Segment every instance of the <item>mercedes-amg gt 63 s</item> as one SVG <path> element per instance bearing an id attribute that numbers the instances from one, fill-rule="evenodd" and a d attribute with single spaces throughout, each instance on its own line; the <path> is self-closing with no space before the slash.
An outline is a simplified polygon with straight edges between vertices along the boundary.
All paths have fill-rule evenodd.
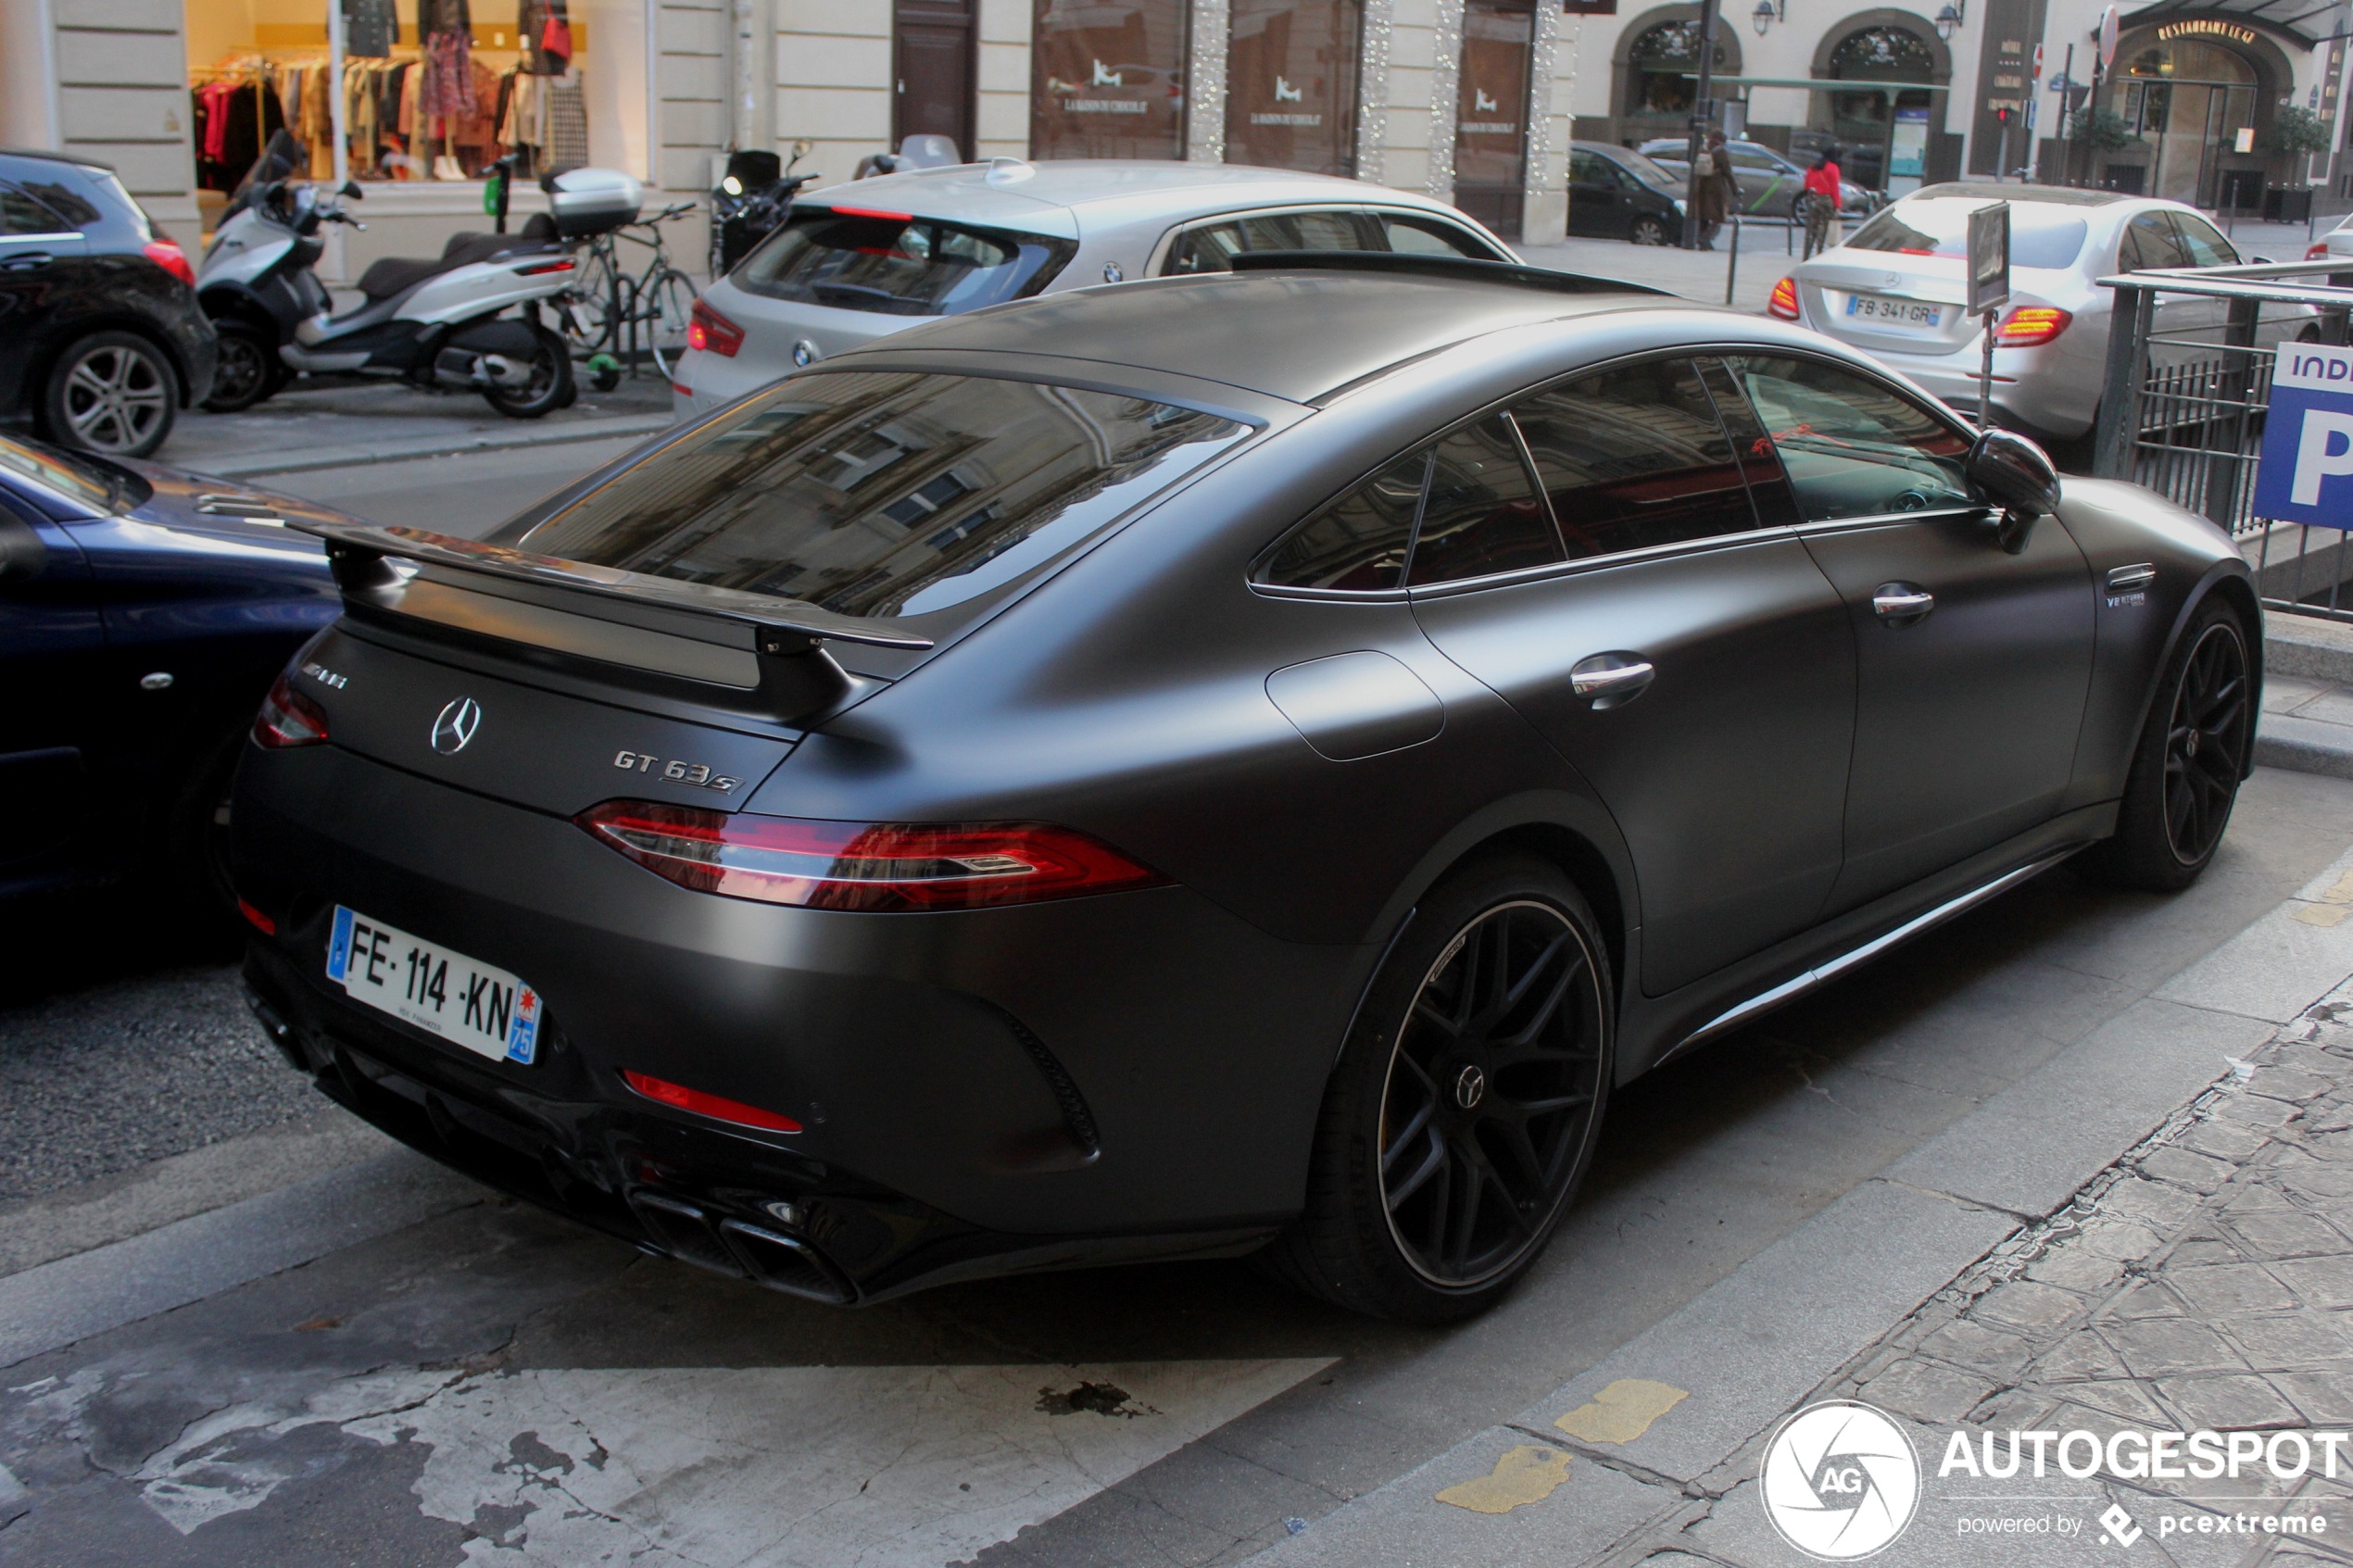
<path id="1" fill-rule="evenodd" d="M 1238 258 L 1242 270 L 1086 290 L 941 320 L 810 367 L 645 446 L 476 542 L 422 532 L 296 520 L 328 541 L 346 611 L 288 667 L 252 730 L 232 819 L 256 1010 L 291 1060 L 346 1106 L 440 1160 L 652 1250 L 845 1305 L 975 1274 L 1263 1249 L 1289 1278 L 1359 1311 L 1430 1323 L 1486 1306 L 1531 1266 L 1577 1188 L 1614 1086 L 2072 855 L 2137 887 L 2180 888 L 2210 861 L 2249 760 L 2260 640 L 2247 569 L 2213 525 L 2135 487 L 2055 476 L 2022 437 L 1976 430 L 1849 348 L 1798 327 L 1504 263 L 1294 252 Z"/>

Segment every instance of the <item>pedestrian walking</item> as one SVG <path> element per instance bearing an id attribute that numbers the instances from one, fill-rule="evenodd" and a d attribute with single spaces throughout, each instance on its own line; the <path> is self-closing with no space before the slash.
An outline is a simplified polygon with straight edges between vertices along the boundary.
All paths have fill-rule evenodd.
<path id="1" fill-rule="evenodd" d="M 1713 251 L 1715 238 L 1737 204 L 1738 193 L 1724 136 L 1720 132 L 1710 132 L 1696 165 L 1696 189 L 1697 209 L 1693 217 L 1698 225 L 1699 248 Z"/>
<path id="2" fill-rule="evenodd" d="M 1805 260 L 1830 247 L 1829 236 L 1842 206 L 1843 173 L 1837 160 L 1839 149 L 1834 145 L 1825 148 L 1804 178 L 1806 206 L 1806 231 L 1804 257 Z"/>

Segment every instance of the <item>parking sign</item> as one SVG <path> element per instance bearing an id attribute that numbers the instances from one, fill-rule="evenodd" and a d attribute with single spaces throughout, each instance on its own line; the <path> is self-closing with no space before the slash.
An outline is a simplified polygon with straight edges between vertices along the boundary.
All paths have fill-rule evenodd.
<path id="1" fill-rule="evenodd" d="M 2256 515 L 2279 521 L 2353 530 L 2353 348 L 2293 342 L 2278 347 L 2270 408 L 2252 506 Z"/>

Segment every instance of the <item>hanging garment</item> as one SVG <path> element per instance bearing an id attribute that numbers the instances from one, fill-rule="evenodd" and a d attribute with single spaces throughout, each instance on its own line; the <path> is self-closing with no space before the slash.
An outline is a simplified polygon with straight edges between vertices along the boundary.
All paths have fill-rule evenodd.
<path id="1" fill-rule="evenodd" d="M 544 166 L 551 172 L 585 166 L 589 161 L 588 128 L 584 92 L 577 72 L 570 72 L 561 81 L 549 82 L 547 92 L 547 122 Z"/>
<path id="2" fill-rule="evenodd" d="M 520 69 L 530 74 L 547 76 L 561 75 L 569 67 L 573 51 L 567 0 L 522 0 L 520 10 L 520 38 L 523 52 Z M 551 39 L 560 48 L 549 48 Z"/>
<path id="3" fill-rule="evenodd" d="M 419 38 L 428 38 L 438 33 L 454 33 L 472 38 L 472 26 L 468 0 L 418 0 L 417 28 Z"/>
<path id="4" fill-rule="evenodd" d="M 346 36 L 345 52 L 350 57 L 387 57 L 397 36 L 398 26 L 395 0 L 342 0 Z"/>
<path id="5" fill-rule="evenodd" d="M 473 112 L 475 100 L 472 78 L 469 35 L 453 32 L 434 32 L 425 38 L 422 81 L 418 98 L 418 111 L 424 115 L 450 119 Z M 454 137 L 454 127 L 444 125 L 440 132 Z"/>

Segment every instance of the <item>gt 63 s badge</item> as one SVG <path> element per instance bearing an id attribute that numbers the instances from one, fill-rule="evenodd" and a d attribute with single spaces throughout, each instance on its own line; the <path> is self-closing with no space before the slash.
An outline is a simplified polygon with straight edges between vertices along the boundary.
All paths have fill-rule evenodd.
<path id="1" fill-rule="evenodd" d="M 618 769 L 661 778 L 669 781 L 724 793 L 732 792 L 740 783 L 740 779 L 714 772 L 708 765 L 679 760 L 664 761 L 653 754 L 623 750 L 616 754 L 613 765 Z"/>

